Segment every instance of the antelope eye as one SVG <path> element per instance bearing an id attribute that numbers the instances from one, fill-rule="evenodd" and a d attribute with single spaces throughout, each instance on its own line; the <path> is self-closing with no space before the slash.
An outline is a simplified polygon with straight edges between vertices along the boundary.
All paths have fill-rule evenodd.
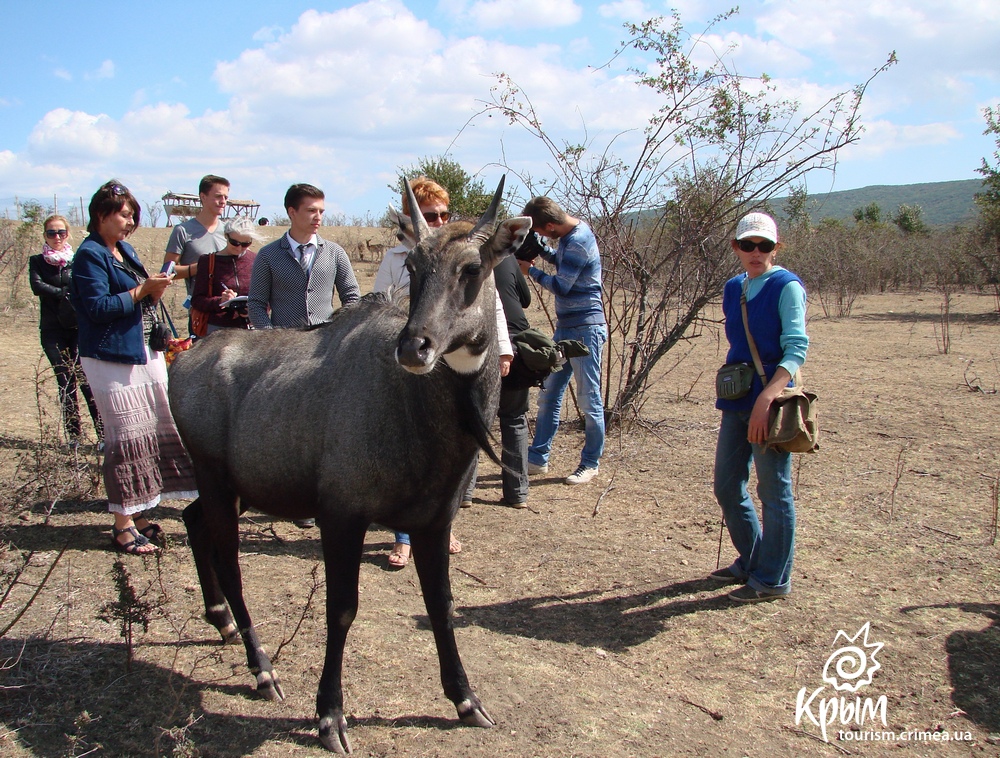
<path id="1" fill-rule="evenodd" d="M 475 278 L 480 275 L 482 268 L 481 264 L 475 263 L 477 264 L 469 264 L 462 268 L 462 277 Z"/>

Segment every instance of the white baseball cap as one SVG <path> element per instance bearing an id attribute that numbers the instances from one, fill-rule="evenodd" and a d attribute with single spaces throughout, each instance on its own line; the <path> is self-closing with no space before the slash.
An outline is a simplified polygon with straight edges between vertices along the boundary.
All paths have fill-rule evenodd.
<path id="1" fill-rule="evenodd" d="M 775 243 L 779 241 L 776 223 L 772 217 L 764 213 L 754 212 L 746 215 L 739 222 L 736 230 L 735 239 L 740 240 L 750 237 L 761 237 Z"/>

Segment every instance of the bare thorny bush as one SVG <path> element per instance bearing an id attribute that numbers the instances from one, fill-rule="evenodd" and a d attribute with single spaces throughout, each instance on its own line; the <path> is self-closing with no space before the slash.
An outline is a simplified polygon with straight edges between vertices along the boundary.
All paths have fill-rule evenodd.
<path id="1" fill-rule="evenodd" d="M 49 210 L 36 203 L 25 203 L 23 210 L 25 220 L 20 222 L 0 220 L 0 310 L 5 311 L 24 305 L 24 298 L 27 293 L 27 265 L 29 256 L 38 250 L 42 236 L 41 222 Z"/>
<path id="2" fill-rule="evenodd" d="M 65 444 L 55 377 L 44 356 L 36 365 L 34 379 L 37 440 L 25 440 L 19 445 L 8 439 L 3 451 L 13 459 L 2 461 L 5 470 L 10 469 L 10 478 L 0 490 L 0 518 L 4 522 L 12 521 L 15 513 L 35 504 L 43 504 L 46 524 L 58 502 L 87 499 L 94 494 L 98 486 L 97 463 L 86 461 L 76 447 L 70 448 Z M 4 638 L 19 621 L 29 612 L 44 589 L 64 554 L 67 544 L 56 553 L 19 550 L 15 542 L 3 541 L 0 546 L 0 639 Z M 17 665 L 17 659 L 0 661 L 0 672 Z"/>
<path id="3" fill-rule="evenodd" d="M 62 421 L 58 386 L 53 372 L 44 356 L 39 358 L 34 370 L 34 387 L 36 424 L 34 440 L 7 440 L 2 452 L 10 458 L 1 462 L 12 470 L 10 476 L 0 490 L 0 516 L 11 517 L 15 512 L 40 503 L 44 504 L 46 522 L 59 501 L 87 500 L 98 495 L 100 488 L 100 473 L 96 452 L 93 457 L 85 454 L 85 447 L 69 446 Z M 83 380 L 82 371 L 79 380 Z"/>
<path id="4" fill-rule="evenodd" d="M 633 55 L 636 63 L 630 70 L 638 86 L 653 90 L 661 103 L 641 132 L 629 129 L 600 144 L 586 135 L 582 142 L 569 143 L 548 131 L 531 100 L 510 77 L 502 73 L 479 115 L 498 113 L 536 137 L 551 156 L 549 177 L 520 176 L 529 193 L 553 196 L 572 215 L 586 219 L 595 231 L 604 262 L 605 301 L 610 333 L 605 405 L 609 422 L 639 415 L 659 361 L 681 342 L 699 336 L 705 307 L 719 300 L 725 281 L 735 273 L 737 262 L 728 245 L 736 220 L 816 169 L 833 170 L 839 149 L 859 140 L 859 108 L 868 84 L 896 61 L 894 53 L 865 82 L 831 97 L 819 107 L 807 112 L 797 101 L 782 98 L 768 76 L 747 77 L 737 73 L 727 52 L 705 51 L 707 31 L 730 18 L 732 12 L 717 17 L 703 35 L 688 34 L 677 15 L 625 27 L 629 37 L 614 56 Z M 711 60 L 704 68 L 695 63 L 696 58 Z"/>
<path id="5" fill-rule="evenodd" d="M 807 285 L 810 295 L 818 301 L 825 317 L 849 317 L 859 296 L 873 292 L 899 288 L 907 278 L 900 269 L 901 253 L 900 239 L 886 226 L 858 225 L 852 228 L 839 223 L 820 223 L 818 227 L 790 228 L 784 236 L 785 249 L 781 262 L 799 275 Z"/>

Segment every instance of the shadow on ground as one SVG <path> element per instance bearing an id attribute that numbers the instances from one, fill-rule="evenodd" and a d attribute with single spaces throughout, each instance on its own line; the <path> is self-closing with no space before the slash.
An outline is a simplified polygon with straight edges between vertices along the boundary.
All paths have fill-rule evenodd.
<path id="1" fill-rule="evenodd" d="M 851 318 L 856 321 L 915 323 L 940 323 L 942 314 L 936 313 L 900 312 L 873 313 L 852 315 Z M 973 325 L 980 324 L 996 324 L 1000 319 L 1000 313 L 994 312 L 984 313 L 980 312 L 966 313 L 953 311 L 948 315 L 952 324 L 964 323 Z"/>
<path id="2" fill-rule="evenodd" d="M 316 725 L 311 719 L 235 717 L 204 711 L 201 694 L 209 690 L 250 698 L 256 696 L 250 685 L 205 684 L 163 667 L 135 661 L 131 673 L 124 673 L 125 648 L 118 644 L 30 639 L 4 639 L 0 641 L 0 658 L 6 666 L 0 674 L 0 717 L 8 729 L 8 736 L 39 757 L 87 754 L 91 749 L 103 755 L 187 754 L 184 747 L 196 744 L 203 755 L 236 756 L 249 754 L 265 742 L 281 741 L 306 746 L 316 746 Z"/>
<path id="3" fill-rule="evenodd" d="M 945 646 L 948 657 L 948 667 L 952 688 L 952 700 L 956 707 L 964 711 L 969 719 L 991 732 L 1000 732 L 1000 604 L 982 603 L 956 603 L 930 606 L 914 606 L 903 608 L 903 613 L 926 608 L 956 608 L 966 613 L 979 614 L 990 622 L 987 626 L 979 630 L 959 630 L 948 635 Z"/>
<path id="4" fill-rule="evenodd" d="M 619 652 L 645 642 L 663 632 L 663 623 L 675 617 L 705 611 L 720 611 L 739 607 L 725 596 L 733 587 L 722 587 L 704 578 L 669 585 L 631 596 L 608 596 L 604 590 L 586 591 L 563 596 L 554 595 L 518 599 L 493 605 L 464 607 L 455 622 L 456 626 L 476 625 L 504 634 L 598 648 L 613 652 Z M 691 596 L 713 590 L 718 594 L 708 597 Z"/>
<path id="5" fill-rule="evenodd" d="M 21 551 L 59 551 L 65 545 L 76 551 L 111 551 L 111 516 L 107 512 L 107 500 L 88 500 L 84 501 L 59 501 L 55 505 L 45 502 L 36 503 L 29 511 L 36 516 L 44 518 L 49 515 L 48 523 L 26 523 L 9 525 L 3 532 L 4 538 Z M 319 529 L 302 530 L 300 539 L 279 536 L 274 525 L 280 521 L 258 513 L 251 513 L 240 520 L 240 544 L 241 556 L 250 553 L 266 554 L 273 557 L 286 556 L 312 561 L 322 561 L 322 552 Z M 167 550 L 189 550 L 186 533 L 181 514 L 184 506 L 159 505 L 151 514 L 151 519 L 164 527 Z M 394 543 L 384 541 L 384 534 L 379 534 L 378 528 L 373 527 L 366 540 L 362 562 L 386 568 L 386 558 Z M 107 523 L 97 526 L 90 524 L 60 524 L 59 517 L 82 512 L 104 514 Z"/>

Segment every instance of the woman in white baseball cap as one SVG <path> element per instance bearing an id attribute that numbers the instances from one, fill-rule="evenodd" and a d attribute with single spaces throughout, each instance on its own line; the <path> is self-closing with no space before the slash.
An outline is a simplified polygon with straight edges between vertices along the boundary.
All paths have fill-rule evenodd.
<path id="1" fill-rule="evenodd" d="M 794 549 L 795 515 L 791 476 L 791 454 L 766 446 L 769 407 L 776 396 L 789 384 L 805 360 L 808 343 L 805 327 L 806 293 L 799 277 L 774 263 L 781 247 L 775 220 L 765 213 L 755 212 L 742 217 L 730 244 L 745 271 L 725 283 L 723 301 L 726 335 L 730 346 L 726 364 L 743 363 L 752 379 L 745 394 L 729 393 L 715 402 L 722 415 L 715 460 L 714 490 L 738 556 L 733 563 L 710 574 L 710 578 L 721 583 L 743 585 L 728 595 L 736 602 L 757 602 L 785 596 L 791 591 L 791 572 Z M 751 460 L 756 470 L 762 518 L 758 518 L 748 487 Z M 746 330 L 753 335 L 767 381 L 757 376 Z M 744 326 L 742 302 L 745 298 L 748 327 Z"/>

